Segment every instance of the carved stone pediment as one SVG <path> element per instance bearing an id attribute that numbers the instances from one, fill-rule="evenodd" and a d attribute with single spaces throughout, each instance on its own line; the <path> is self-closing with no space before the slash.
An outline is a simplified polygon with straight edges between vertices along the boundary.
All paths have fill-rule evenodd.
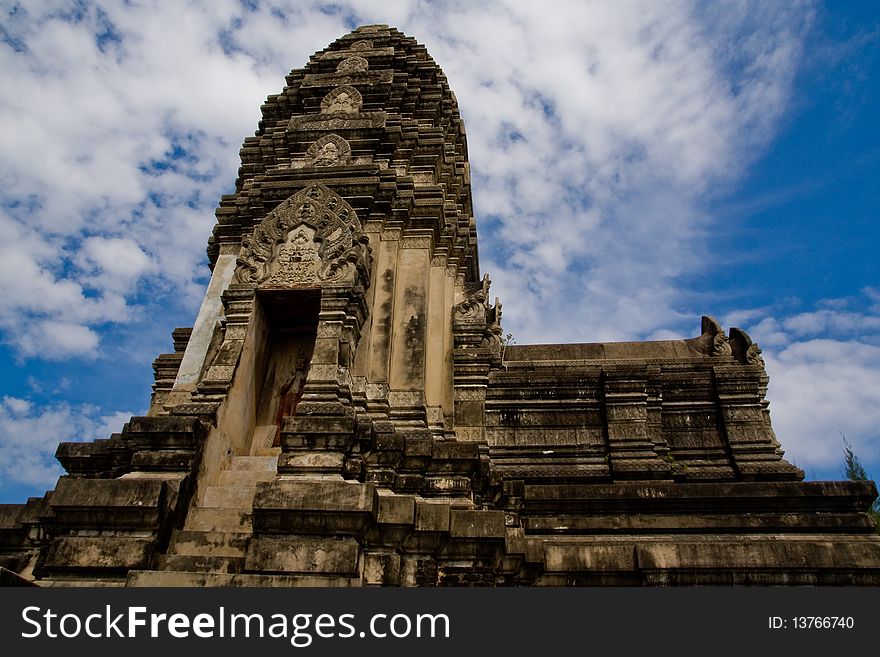
<path id="1" fill-rule="evenodd" d="M 341 85 L 325 95 L 321 103 L 321 114 L 335 114 L 340 113 L 347 114 L 360 112 L 363 103 L 362 96 L 358 90 L 349 85 Z"/>
<path id="2" fill-rule="evenodd" d="M 294 194 L 269 213 L 254 229 L 252 233 L 243 237 L 234 278 L 236 283 L 265 287 L 368 286 L 371 258 L 368 240 L 354 211 L 344 199 L 323 184 L 314 183 Z"/>
<path id="3" fill-rule="evenodd" d="M 385 126 L 386 112 L 362 112 L 363 101 L 361 93 L 355 88 L 348 84 L 341 84 L 326 94 L 322 100 L 320 112 L 316 114 L 294 115 L 288 125 L 288 130 L 294 131 L 302 129 L 313 131 L 318 130 L 331 130 L 377 128 Z"/>
<path id="4" fill-rule="evenodd" d="M 360 56 L 352 56 L 346 58 L 339 63 L 336 70 L 340 74 L 348 74 L 361 73 L 367 71 L 369 67 L 369 64 L 368 60 Z"/>
<path id="5" fill-rule="evenodd" d="M 346 164 L 350 160 L 351 150 L 349 143 L 341 137 L 335 134 L 330 134 L 322 137 L 312 144 L 307 151 L 306 156 L 314 166 L 319 167 L 333 166 Z"/>

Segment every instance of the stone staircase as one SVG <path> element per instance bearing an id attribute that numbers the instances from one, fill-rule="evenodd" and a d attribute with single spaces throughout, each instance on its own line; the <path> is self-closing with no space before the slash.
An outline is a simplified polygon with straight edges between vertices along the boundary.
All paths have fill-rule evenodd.
<path id="1" fill-rule="evenodd" d="M 199 506 L 191 509 L 183 530 L 176 530 L 172 536 L 167 555 L 161 556 L 157 565 L 159 569 L 171 571 L 223 573 L 239 573 L 243 570 L 247 545 L 252 535 L 252 507 L 257 483 L 274 480 L 277 473 L 277 454 L 260 456 L 235 456 L 221 474 L 218 485 L 208 487 Z"/>
<path id="2" fill-rule="evenodd" d="M 219 585 L 230 585 L 233 579 L 248 579 L 240 574 L 244 569 L 246 550 L 252 536 L 252 509 L 257 483 L 275 480 L 277 473 L 278 448 L 257 456 L 235 456 L 221 474 L 218 485 L 207 487 L 200 504 L 190 510 L 183 529 L 174 531 L 166 554 L 159 556 L 155 565 L 158 571 L 133 571 L 129 577 L 128 586 L 205 585 L 215 582 Z"/>
<path id="3" fill-rule="evenodd" d="M 254 456 L 235 456 L 221 474 L 217 485 L 208 487 L 197 506 L 191 508 L 183 528 L 173 531 L 166 554 L 158 556 L 154 564 L 155 570 L 129 570 L 125 585 L 129 587 L 244 587 L 267 586 L 271 587 L 360 586 L 360 577 L 349 574 L 341 576 L 319 572 L 287 572 L 283 567 L 274 572 L 248 572 L 249 565 L 253 569 L 253 542 L 252 525 L 254 496 L 259 482 L 276 480 L 279 448 L 263 448 Z M 296 539 L 292 538 L 284 546 L 295 554 Z M 315 541 L 305 541 L 310 547 Z"/>

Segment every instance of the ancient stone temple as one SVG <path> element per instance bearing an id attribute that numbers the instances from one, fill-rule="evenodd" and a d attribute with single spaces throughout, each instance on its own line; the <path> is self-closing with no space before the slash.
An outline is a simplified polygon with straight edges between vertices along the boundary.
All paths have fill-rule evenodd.
<path id="1" fill-rule="evenodd" d="M 758 347 L 742 329 L 724 329 L 709 316 L 695 322 L 693 339 L 634 343 L 506 345 L 502 339 L 502 308 L 480 270 L 464 127 L 446 78 L 421 45 L 388 26 L 366 26 L 344 36 L 289 75 L 282 93 L 267 98 L 255 137 L 245 138 L 235 193 L 221 198 L 208 251 L 213 274 L 193 328 L 173 331 L 174 352 L 157 357 L 151 409 L 105 441 L 61 443 L 56 455 L 68 473 L 47 496 L 1 509 L 0 565 L 39 585 L 191 586 L 880 584 L 880 540 L 866 511 L 877 492 L 872 482 L 803 482 L 803 472 L 786 461 L 771 426 L 765 394 L 769 382 Z"/>

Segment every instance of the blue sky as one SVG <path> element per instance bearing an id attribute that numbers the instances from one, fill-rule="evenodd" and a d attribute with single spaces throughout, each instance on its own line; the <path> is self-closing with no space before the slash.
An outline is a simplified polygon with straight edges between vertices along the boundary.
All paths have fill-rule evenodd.
<path id="1" fill-rule="evenodd" d="M 207 280 L 205 246 L 219 197 L 232 189 L 241 141 L 255 129 L 262 99 L 281 90 L 285 73 L 359 23 L 390 23 L 426 45 L 449 79 L 467 125 L 482 265 L 505 305 L 505 327 L 519 343 L 693 337 L 703 313 L 747 330 L 765 350 L 773 424 L 789 458 L 815 479 L 841 476 L 843 432 L 869 472 L 880 477 L 880 270 L 877 264 L 880 151 L 880 4 L 856 2 L 817 3 L 557 2 L 549 12 L 531 2 L 219 2 L 201 3 L 2 2 L 0 27 L 0 273 L 0 502 L 20 501 L 51 488 L 60 471 L 52 456 L 58 441 L 106 437 L 148 406 L 154 356 L 171 348 L 170 330 L 192 324 Z"/>

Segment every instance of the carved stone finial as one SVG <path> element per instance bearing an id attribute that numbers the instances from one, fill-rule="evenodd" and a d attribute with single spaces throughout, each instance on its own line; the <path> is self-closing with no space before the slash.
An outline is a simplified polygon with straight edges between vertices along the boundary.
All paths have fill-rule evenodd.
<path id="1" fill-rule="evenodd" d="M 503 329 L 501 325 L 502 309 L 502 305 L 499 298 L 496 297 L 494 306 L 486 307 L 486 316 L 487 326 L 483 336 L 481 346 L 494 348 L 501 346 L 502 342 Z"/>
<path id="2" fill-rule="evenodd" d="M 753 342 L 748 333 L 741 329 L 735 327 L 730 329 L 730 336 L 729 340 L 735 357 L 739 363 L 758 366 L 764 369 L 765 363 L 761 355 L 762 351 L 758 344 Z"/>
<path id="3" fill-rule="evenodd" d="M 453 307 L 453 317 L 457 319 L 468 321 L 485 321 L 488 308 L 488 293 L 491 282 L 487 273 L 483 278 L 479 287 L 473 290 L 466 299 Z"/>
<path id="4" fill-rule="evenodd" d="M 766 366 L 763 358 L 761 355 L 762 351 L 756 342 L 748 347 L 746 354 L 746 359 L 748 364 L 760 366 L 762 369 Z"/>
<path id="5" fill-rule="evenodd" d="M 701 335 L 696 338 L 692 338 L 684 341 L 688 346 L 695 351 L 701 354 L 712 357 L 721 357 L 730 356 L 732 352 L 724 331 L 719 322 L 710 316 L 703 316 L 701 319 Z"/>
<path id="6" fill-rule="evenodd" d="M 714 357 L 731 355 L 732 351 L 724 331 L 719 322 L 710 316 L 703 316 L 701 323 L 702 335 L 707 335 L 711 336 L 711 345 L 709 355 Z"/>

